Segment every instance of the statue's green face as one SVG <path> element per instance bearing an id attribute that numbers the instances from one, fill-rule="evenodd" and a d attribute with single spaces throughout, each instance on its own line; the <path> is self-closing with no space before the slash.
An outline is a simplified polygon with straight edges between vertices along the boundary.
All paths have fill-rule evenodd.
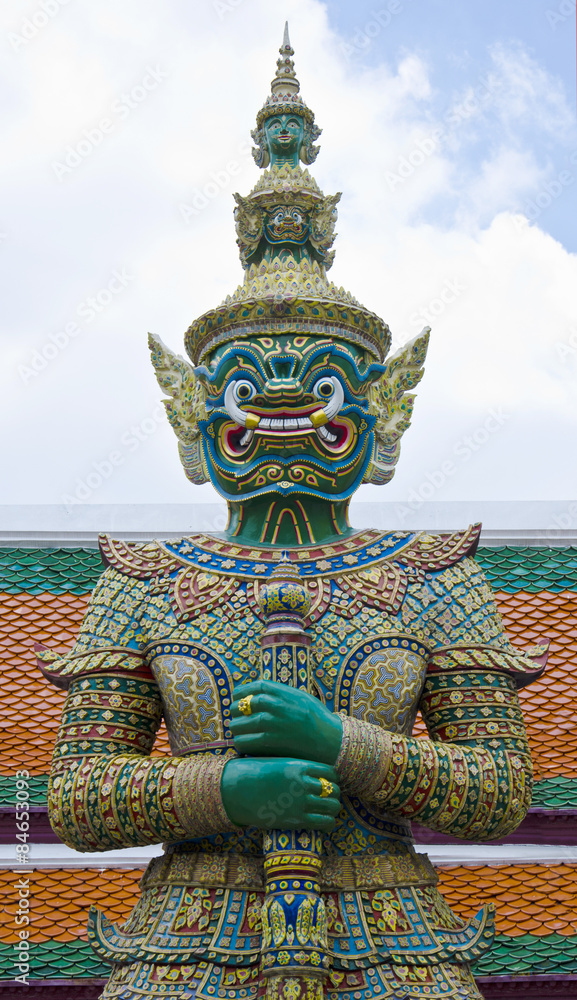
<path id="1" fill-rule="evenodd" d="M 271 161 L 274 165 L 276 159 L 280 157 L 284 160 L 291 158 L 295 160 L 295 166 L 298 162 L 298 157 L 304 138 L 304 119 L 299 115 L 283 113 L 267 119 L 264 124 L 265 141 Z"/>
<path id="2" fill-rule="evenodd" d="M 199 422 L 211 481 L 227 500 L 248 499 L 265 493 L 308 494 L 332 500 L 348 498 L 360 484 L 373 452 L 375 417 L 368 413 L 367 393 L 369 385 L 383 373 L 383 366 L 366 360 L 365 351 L 344 341 L 287 334 L 241 340 L 214 350 L 207 365 L 194 370 L 207 389 L 207 420 Z"/>

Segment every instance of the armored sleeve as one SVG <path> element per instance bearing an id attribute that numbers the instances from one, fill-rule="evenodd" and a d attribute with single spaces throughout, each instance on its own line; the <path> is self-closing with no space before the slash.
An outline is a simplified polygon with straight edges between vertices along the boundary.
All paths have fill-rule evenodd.
<path id="1" fill-rule="evenodd" d="M 108 567 L 96 585 L 76 646 L 65 657 L 38 647 L 39 664 L 47 679 L 68 690 L 54 752 L 49 785 L 48 810 L 53 829 L 67 845 L 81 851 L 98 851 L 215 834 L 236 828 L 228 819 L 222 803 L 219 784 L 227 758 L 200 753 L 188 758 L 150 756 L 162 714 L 160 693 L 145 658 L 139 620 L 147 586 Z"/>
<path id="2" fill-rule="evenodd" d="M 343 740 L 337 767 L 344 789 L 369 804 L 419 822 L 432 829 L 467 839 L 493 839 L 505 836 L 518 826 L 530 805 L 532 785 L 531 757 L 517 691 L 543 670 L 543 647 L 521 652 L 509 643 L 486 581 L 474 560 L 470 558 L 438 575 L 429 574 L 428 588 L 432 596 L 427 613 L 431 650 L 420 706 L 430 739 L 420 739 L 389 732 L 369 722 L 343 717 Z M 456 592 L 467 612 L 457 615 L 458 605 L 446 600 Z"/>

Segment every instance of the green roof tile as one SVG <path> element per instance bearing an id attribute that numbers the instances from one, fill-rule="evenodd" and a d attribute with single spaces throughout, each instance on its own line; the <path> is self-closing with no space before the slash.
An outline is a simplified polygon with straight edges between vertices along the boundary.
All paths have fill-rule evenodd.
<path id="1" fill-rule="evenodd" d="M 537 592 L 547 590 L 555 592 L 565 590 L 577 590 L 577 548 L 499 547 L 501 548 L 478 548 L 476 558 L 485 572 L 492 587 L 496 590 Z"/>
<path id="2" fill-rule="evenodd" d="M 29 805 L 46 805 L 47 801 L 48 774 L 45 775 L 33 776 L 27 779 L 28 783 Z M 16 781 L 14 775 L 8 776 L 4 775 L 0 775 L 0 806 L 13 805 L 18 801 L 16 797 Z"/>
<path id="3" fill-rule="evenodd" d="M 30 952 L 30 980 L 42 979 L 107 978 L 110 974 L 110 966 L 103 963 L 97 956 L 87 941 L 78 940 L 64 943 L 57 942 L 31 943 Z M 14 978 L 15 972 L 16 951 L 13 944 L 0 943 L 0 980 L 10 980 Z"/>
<path id="4" fill-rule="evenodd" d="M 489 953 L 473 965 L 475 976 L 492 975 L 549 974 L 553 973 L 560 974 L 577 973 L 577 936 L 569 937 L 557 934 L 553 934 L 542 937 L 528 934 L 517 937 L 510 937 L 506 935 L 497 935 L 493 946 Z"/>
<path id="5" fill-rule="evenodd" d="M 26 592 L 36 594 L 49 592 L 54 593 L 69 593 L 77 595 L 89 593 L 93 588 L 103 569 L 99 551 L 91 549 L 0 549 L 0 592 L 14 594 Z"/>
<path id="6" fill-rule="evenodd" d="M 549 974 L 577 974 L 577 938 L 552 934 L 545 937 L 526 935 L 518 937 L 497 935 L 491 951 L 474 965 L 475 976 L 496 975 Z M 108 977 L 111 968 L 100 961 L 87 941 L 80 940 L 63 943 L 55 942 L 35 943 L 30 949 L 31 979 L 39 979 Z M 13 979 L 15 955 L 14 945 L 0 944 L 0 980 Z"/>
<path id="7" fill-rule="evenodd" d="M 533 790 L 532 805 L 548 809 L 577 808 L 577 779 L 558 776 L 540 781 L 535 783 Z"/>
<path id="8" fill-rule="evenodd" d="M 0 592 L 17 593 L 39 593 L 43 592 L 85 594 L 93 588 L 103 568 L 98 550 L 77 548 L 79 549 L 0 549 Z M 495 589 L 513 592 L 520 590 L 531 591 L 577 589 L 577 548 L 502 547 L 498 548 L 479 548 L 477 558 Z"/>

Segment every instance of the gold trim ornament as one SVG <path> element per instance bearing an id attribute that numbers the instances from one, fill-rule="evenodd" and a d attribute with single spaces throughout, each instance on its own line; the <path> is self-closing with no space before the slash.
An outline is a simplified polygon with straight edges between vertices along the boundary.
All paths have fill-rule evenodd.
<path id="1" fill-rule="evenodd" d="M 332 783 L 326 779 L 321 777 L 319 779 L 321 786 L 321 791 L 319 797 L 328 797 L 332 795 L 334 790 Z"/>

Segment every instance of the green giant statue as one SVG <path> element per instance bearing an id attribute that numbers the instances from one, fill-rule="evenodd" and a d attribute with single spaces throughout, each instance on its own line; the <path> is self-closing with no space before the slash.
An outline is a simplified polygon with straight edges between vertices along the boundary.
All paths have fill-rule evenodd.
<path id="1" fill-rule="evenodd" d="M 452 912 L 436 888 L 437 876 L 427 857 L 414 851 L 410 820 L 458 837 L 479 840 L 502 837 L 519 825 L 531 798 L 531 762 L 516 690 L 541 671 L 540 648 L 522 653 L 510 644 L 474 554 L 480 527 L 444 534 L 352 529 L 346 511 L 358 485 L 391 480 L 422 372 L 429 330 L 388 359 L 390 336 L 387 324 L 328 281 L 338 196 L 325 197 L 304 167 L 317 157 L 315 118 L 300 96 L 286 31 L 272 91 L 257 117 L 255 160 L 264 170 L 248 197 L 236 196 L 235 220 L 245 281 L 231 297 L 193 323 L 186 335 L 187 362 L 151 337 L 152 358 L 187 476 L 194 483 L 212 482 L 229 507 L 227 530 L 143 545 L 102 539 L 105 567 L 73 650 L 63 657 L 41 648 L 38 657 L 46 676 L 68 690 L 50 783 L 50 819 L 61 840 L 83 852 L 164 842 L 164 854 L 152 860 L 143 878 L 141 898 L 122 927 L 91 911 L 88 931 L 96 952 L 113 966 L 102 1000 L 165 998 L 252 1000 L 354 1000 L 481 997 L 469 966 L 491 945 L 494 918 L 487 906 L 466 922 Z M 172 756 L 149 756 L 162 716 L 169 732 Z M 411 737 L 418 710 L 426 721 L 429 739 Z"/>

